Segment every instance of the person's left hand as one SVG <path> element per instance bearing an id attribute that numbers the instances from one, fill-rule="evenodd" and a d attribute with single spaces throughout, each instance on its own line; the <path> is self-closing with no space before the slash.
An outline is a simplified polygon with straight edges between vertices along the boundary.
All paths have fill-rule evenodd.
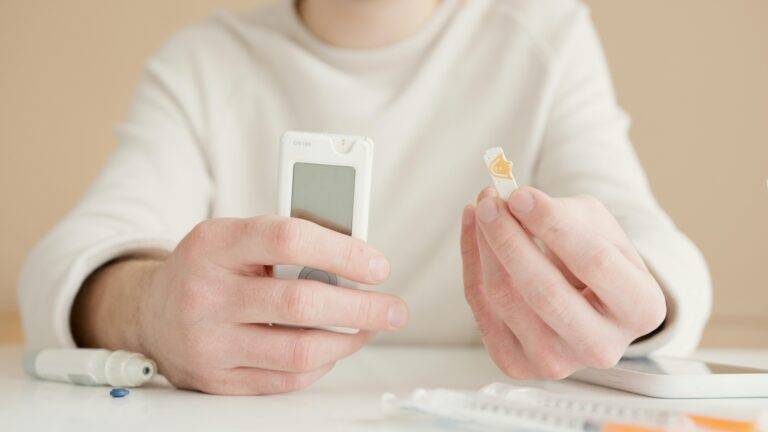
<path id="1" fill-rule="evenodd" d="M 506 203 L 497 197 L 494 188 L 485 189 L 478 198 L 477 207 L 467 206 L 464 211 L 461 245 L 466 298 L 472 309 L 487 350 L 498 367 L 514 379 L 561 379 L 584 367 L 608 368 L 616 364 L 632 341 L 656 329 L 667 315 L 663 292 L 615 219 L 599 201 L 591 197 L 553 198 L 534 188 L 526 187 L 515 191 Z"/>

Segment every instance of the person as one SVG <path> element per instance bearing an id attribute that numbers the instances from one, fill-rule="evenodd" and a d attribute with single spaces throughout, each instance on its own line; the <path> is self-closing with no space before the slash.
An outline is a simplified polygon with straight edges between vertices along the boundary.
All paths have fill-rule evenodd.
<path id="1" fill-rule="evenodd" d="M 659 208 L 628 138 L 628 118 L 617 105 L 604 55 L 586 6 L 574 0 L 282 0 L 238 13 L 223 12 L 177 33 L 148 62 L 126 122 L 118 127 L 119 145 L 82 201 L 30 254 L 19 281 L 24 330 L 31 346 L 81 346 L 138 351 L 156 360 L 160 371 L 177 387 L 222 394 L 270 394 L 305 388 L 378 335 L 377 342 L 411 344 L 469 344 L 483 342 L 491 358 L 509 377 L 560 379 L 583 367 L 609 368 L 623 356 L 688 353 L 696 346 L 709 312 L 711 294 L 708 273 L 701 254 Z M 376 144 L 369 241 L 365 243 L 300 219 L 275 216 L 279 137 L 286 129 L 346 133 L 371 136 Z M 504 147 L 522 187 L 504 202 L 491 190 L 481 153 L 497 144 Z M 371 286 L 366 290 L 345 289 L 310 281 L 276 279 L 271 271 L 274 264 L 310 265 Z M 309 328 L 319 325 L 361 328 L 354 336 Z"/>

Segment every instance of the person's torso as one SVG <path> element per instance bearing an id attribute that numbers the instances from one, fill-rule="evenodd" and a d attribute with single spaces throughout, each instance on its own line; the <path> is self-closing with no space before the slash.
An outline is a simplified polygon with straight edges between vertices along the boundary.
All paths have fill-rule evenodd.
<path id="1" fill-rule="evenodd" d="M 446 0 L 431 23 L 421 32 L 394 46 L 368 51 L 347 50 L 328 47 L 305 31 L 287 1 L 243 15 L 220 15 L 207 25 L 216 27 L 225 43 L 218 52 L 200 58 L 207 85 L 201 98 L 206 101 L 204 146 L 215 188 L 210 215 L 244 217 L 276 212 L 279 138 L 287 130 L 359 134 L 375 140 L 372 193 L 368 241 L 391 260 L 391 278 L 377 289 L 402 296 L 411 308 L 411 319 L 405 331 L 379 335 L 378 341 L 441 343 L 464 343 L 477 341 L 476 327 L 463 293 L 459 239 L 461 211 L 489 181 L 481 155 L 487 147 L 503 146 L 520 184 L 532 182 L 541 135 L 545 128 L 548 93 L 552 90 L 547 53 L 532 31 L 526 12 L 542 21 L 528 2 Z"/>

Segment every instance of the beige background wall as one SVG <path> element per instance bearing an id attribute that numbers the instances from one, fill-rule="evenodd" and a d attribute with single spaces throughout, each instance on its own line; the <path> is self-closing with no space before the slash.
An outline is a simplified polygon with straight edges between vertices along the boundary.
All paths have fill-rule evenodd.
<path id="1" fill-rule="evenodd" d="M 768 16 L 768 2 L 761 0 L 647 0 L 639 1 L 589 0 L 612 67 L 620 100 L 635 120 L 632 135 L 660 200 L 683 229 L 700 245 L 709 261 L 715 284 L 715 310 L 703 343 L 712 346 L 768 346 L 768 198 L 765 181 L 768 176 Z M 77 200 L 115 143 L 111 128 L 123 115 L 144 59 L 173 31 L 208 14 L 212 9 L 248 7 L 260 1 L 236 0 L 143 0 L 121 1 L 85 0 L 1 0 L 0 5 L 0 217 L 0 341 L 21 340 L 17 322 L 15 285 L 19 267 L 29 249 Z"/>

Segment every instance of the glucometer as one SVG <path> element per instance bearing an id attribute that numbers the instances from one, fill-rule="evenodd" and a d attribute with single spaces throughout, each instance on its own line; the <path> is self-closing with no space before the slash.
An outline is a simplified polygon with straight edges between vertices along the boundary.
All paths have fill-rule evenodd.
<path id="1" fill-rule="evenodd" d="M 373 153 L 373 141 L 369 138 L 361 136 L 288 131 L 282 135 L 280 154 L 278 211 L 279 215 L 299 218 L 311 221 L 326 228 L 363 240 L 367 239 Z M 284 265 L 275 266 L 275 275 L 280 278 L 293 278 L 313 280 L 342 287 L 357 288 L 358 284 L 322 269 Z M 344 333 L 357 333 L 358 329 L 334 327 L 322 327 L 327 330 Z"/>

